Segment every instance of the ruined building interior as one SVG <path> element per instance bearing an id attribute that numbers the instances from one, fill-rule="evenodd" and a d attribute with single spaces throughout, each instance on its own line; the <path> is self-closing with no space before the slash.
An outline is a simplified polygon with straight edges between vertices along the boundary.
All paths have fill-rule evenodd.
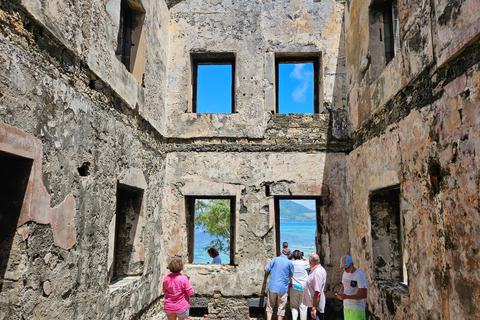
<path id="1" fill-rule="evenodd" d="M 348 252 L 368 281 L 367 315 L 368 319 L 480 319 L 480 171 L 480 0 L 207 0 L 5 0 L 0 2 L 0 196 L 3 204 L 0 213 L 0 319 L 164 319 L 162 283 L 168 261 L 174 257 L 182 258 L 195 293 L 192 299 L 192 320 L 197 313 L 210 319 L 245 319 L 262 313 L 265 300 L 265 260 L 279 254 L 278 199 L 315 199 L 317 232 L 315 247 L 328 274 L 326 292 L 329 319 L 342 319 L 341 305 L 334 295 L 341 285 L 340 257 Z M 192 263 L 192 200 L 206 197 L 231 199 L 231 260 L 220 265 Z M 278 65 L 300 61 L 312 63 L 315 82 L 313 112 L 283 114 L 279 108 Z M 231 71 L 231 108 L 223 113 L 198 112 L 196 95 L 198 65 L 228 65 Z"/>

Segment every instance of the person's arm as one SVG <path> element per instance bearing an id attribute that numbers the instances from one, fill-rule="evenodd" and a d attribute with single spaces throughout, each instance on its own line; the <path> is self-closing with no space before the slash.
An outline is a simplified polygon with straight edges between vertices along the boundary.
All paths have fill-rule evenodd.
<path id="1" fill-rule="evenodd" d="M 342 288 L 341 292 L 337 294 L 340 300 L 348 299 L 357 300 L 366 299 L 367 297 L 367 288 L 359 288 L 357 293 L 353 295 L 347 295 L 343 293 L 343 285 Z"/>
<path id="2" fill-rule="evenodd" d="M 337 294 L 336 292 L 335 294 L 339 300 L 343 300 L 343 295 L 344 289 L 343 282 L 340 290 Z"/>
<path id="3" fill-rule="evenodd" d="M 194 290 L 189 281 L 187 277 L 185 283 L 185 290 L 188 296 L 191 296 L 194 292 Z"/>
<path id="4" fill-rule="evenodd" d="M 311 315 L 313 319 L 316 319 L 316 308 L 319 304 L 321 295 L 321 292 L 315 291 L 313 297 L 313 307 L 311 311 Z"/>
<path id="5" fill-rule="evenodd" d="M 265 273 L 266 273 L 270 272 L 271 268 L 270 264 L 271 264 L 272 259 L 267 259 L 266 262 L 267 263 L 264 269 Z"/>
<path id="6" fill-rule="evenodd" d="M 352 299 L 357 300 L 366 299 L 367 297 L 367 288 L 358 288 L 359 292 L 353 295 L 346 295 L 344 294 L 345 299 Z"/>
<path id="7" fill-rule="evenodd" d="M 167 277 L 165 277 L 162 283 L 162 290 L 165 295 L 166 293 L 166 283 L 165 278 Z"/>

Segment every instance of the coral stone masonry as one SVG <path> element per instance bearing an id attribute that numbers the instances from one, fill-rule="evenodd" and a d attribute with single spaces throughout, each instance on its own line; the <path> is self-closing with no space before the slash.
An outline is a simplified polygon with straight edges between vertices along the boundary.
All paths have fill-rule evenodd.
<path id="1" fill-rule="evenodd" d="M 343 319 L 342 303 L 334 295 L 341 287 L 340 257 L 348 253 L 367 278 L 366 319 L 480 319 L 480 0 L 344 0 L 84 0 L 11 0 L 0 2 L 0 252 L 0 319 L 164 319 L 162 281 L 171 258 L 181 258 L 195 292 L 191 299 L 191 319 L 264 319 L 268 279 L 264 271 L 266 260 L 280 254 L 279 200 L 314 199 L 316 232 L 312 245 L 327 273 L 325 319 Z M 193 264 L 195 199 L 229 199 L 229 260 L 219 264 Z M 218 83 L 203 83 L 203 74 L 213 66 L 227 66 L 229 101 L 221 112 L 208 112 L 203 103 L 219 96 Z M 292 79 L 311 79 L 291 88 L 293 100 L 312 99 L 310 111 L 284 113 L 281 88 Z M 285 77 L 278 69 L 304 63 Z"/>

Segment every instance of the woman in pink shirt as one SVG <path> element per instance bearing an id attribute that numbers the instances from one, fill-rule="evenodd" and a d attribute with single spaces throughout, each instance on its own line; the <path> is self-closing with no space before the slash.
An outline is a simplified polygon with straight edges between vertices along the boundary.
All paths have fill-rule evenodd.
<path id="1" fill-rule="evenodd" d="M 189 309 L 190 307 L 189 296 L 193 294 L 194 290 L 190 284 L 188 277 L 180 273 L 183 269 L 183 263 L 181 259 L 172 259 L 169 263 L 167 268 L 172 272 L 163 278 L 163 292 L 165 296 L 164 310 L 166 313 L 168 320 L 176 320 L 178 315 L 178 320 L 183 320 L 189 318 Z"/>

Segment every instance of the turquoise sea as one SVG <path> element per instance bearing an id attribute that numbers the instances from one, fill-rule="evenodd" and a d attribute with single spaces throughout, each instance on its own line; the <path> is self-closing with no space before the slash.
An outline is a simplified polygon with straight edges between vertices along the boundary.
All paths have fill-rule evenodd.
<path id="1" fill-rule="evenodd" d="M 303 252 L 307 256 L 315 251 L 315 238 L 316 222 L 280 222 L 280 235 L 281 241 L 280 246 L 285 241 L 289 243 L 289 247 L 292 251 L 297 249 Z M 211 263 L 212 259 L 203 248 L 208 245 L 212 239 L 208 234 L 203 232 L 202 230 L 196 229 L 195 232 L 195 242 L 194 259 L 193 263 L 200 264 Z M 223 253 L 219 253 L 223 264 L 228 264 L 230 260 L 229 256 Z"/>
<path id="2" fill-rule="evenodd" d="M 310 254 L 315 252 L 315 240 L 316 222 L 280 222 L 280 247 L 285 240 L 289 244 L 289 248 L 292 252 L 295 250 L 299 250 L 303 252 L 307 256 Z"/>

